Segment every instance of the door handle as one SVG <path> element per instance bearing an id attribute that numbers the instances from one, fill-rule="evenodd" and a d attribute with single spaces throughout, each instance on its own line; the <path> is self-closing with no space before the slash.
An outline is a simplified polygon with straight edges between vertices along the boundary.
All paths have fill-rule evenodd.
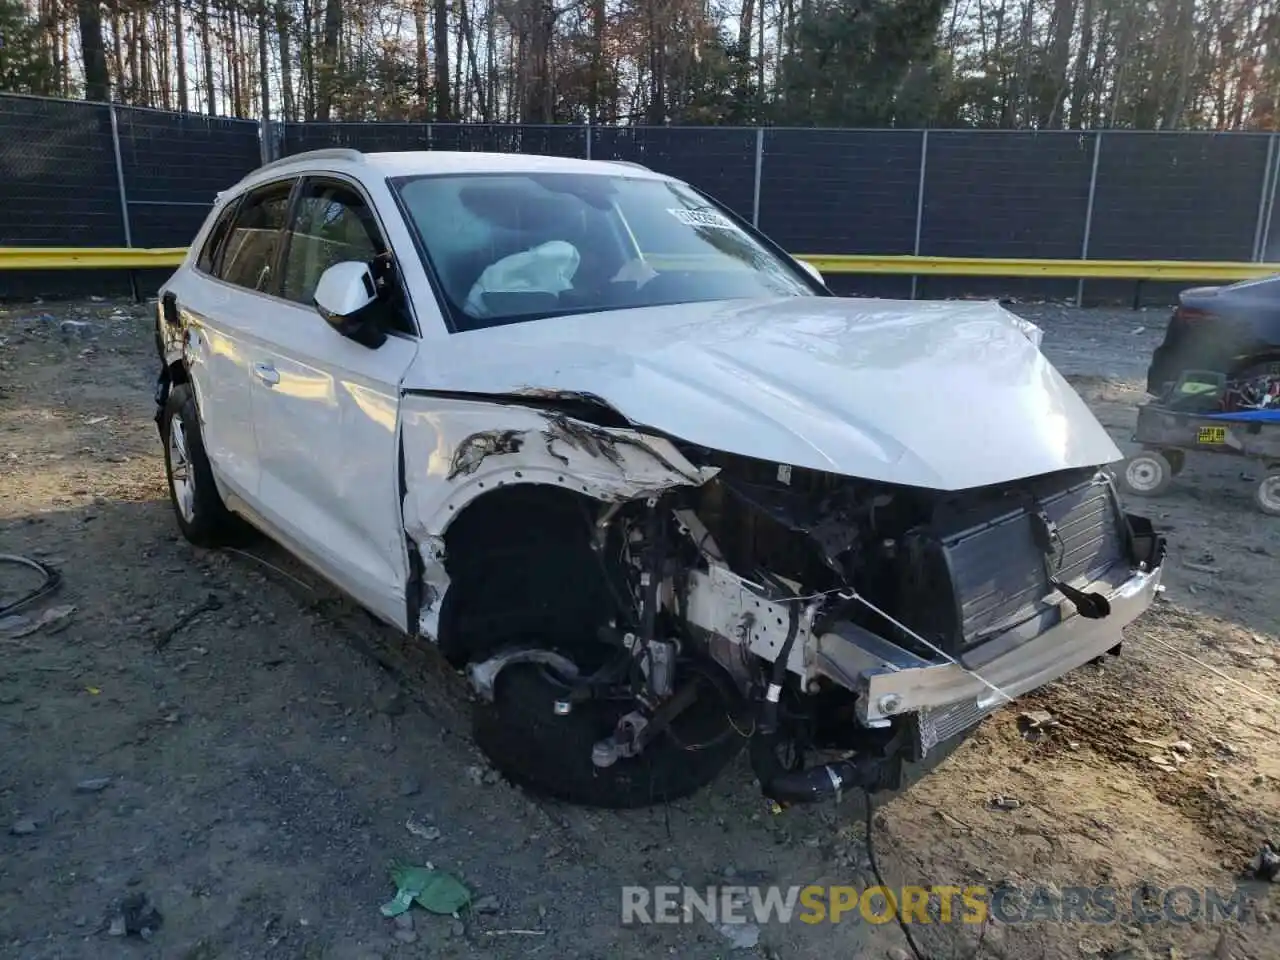
<path id="1" fill-rule="evenodd" d="M 271 363 L 255 363 L 253 366 L 253 372 L 256 377 L 269 387 L 278 384 L 281 376 Z"/>

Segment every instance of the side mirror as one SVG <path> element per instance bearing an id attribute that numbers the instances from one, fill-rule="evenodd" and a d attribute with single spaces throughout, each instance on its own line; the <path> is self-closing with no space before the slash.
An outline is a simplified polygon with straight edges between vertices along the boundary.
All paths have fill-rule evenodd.
<path id="1" fill-rule="evenodd" d="M 324 271 L 317 285 L 314 296 L 314 304 L 321 317 L 340 334 L 371 349 L 377 349 L 386 339 L 386 334 L 380 322 L 381 313 L 375 282 L 368 264 L 357 261 L 345 261 L 333 265 Z"/>
<path id="2" fill-rule="evenodd" d="M 825 281 L 821 273 L 817 268 L 807 261 L 798 258 L 797 263 L 817 282 L 821 285 L 825 286 Z"/>

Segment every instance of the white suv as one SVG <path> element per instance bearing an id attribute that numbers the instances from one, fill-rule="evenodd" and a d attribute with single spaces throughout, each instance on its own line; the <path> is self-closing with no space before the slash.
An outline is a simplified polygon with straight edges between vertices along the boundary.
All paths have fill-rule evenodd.
<path id="1" fill-rule="evenodd" d="M 785 802 L 895 785 L 902 763 L 965 731 L 995 707 L 1112 649 L 1157 592 L 1165 546 L 1148 521 L 1124 513 L 1101 466 L 1121 457 L 1106 432 L 1039 350 L 1039 330 L 994 305 L 834 298 L 814 269 L 789 257 L 736 216 L 686 184 L 630 164 L 473 153 L 321 150 L 265 165 L 222 194 L 160 300 L 158 416 L 177 521 L 190 541 L 213 546 L 251 526 L 267 533 L 385 622 L 439 647 L 475 686 L 477 742 L 513 781 L 574 802 L 626 806 L 678 796 L 706 783 L 746 742 L 765 793 Z"/>

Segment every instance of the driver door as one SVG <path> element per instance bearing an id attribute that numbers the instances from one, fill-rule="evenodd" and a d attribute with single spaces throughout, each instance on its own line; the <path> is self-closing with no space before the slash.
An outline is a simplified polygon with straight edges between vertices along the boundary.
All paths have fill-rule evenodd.
<path id="1" fill-rule="evenodd" d="M 355 183 L 335 177 L 310 177 L 303 180 L 285 233 L 275 308 L 251 359 L 252 405 L 261 471 L 258 502 L 263 521 L 330 579 L 386 621 L 406 627 L 405 586 L 409 567 L 401 522 L 397 420 L 400 382 L 418 350 L 418 337 L 406 310 L 381 347 L 372 350 L 338 334 L 317 312 L 312 299 L 321 275 L 332 264 L 353 260 L 367 262 L 386 251 L 385 234 L 367 197 Z"/>

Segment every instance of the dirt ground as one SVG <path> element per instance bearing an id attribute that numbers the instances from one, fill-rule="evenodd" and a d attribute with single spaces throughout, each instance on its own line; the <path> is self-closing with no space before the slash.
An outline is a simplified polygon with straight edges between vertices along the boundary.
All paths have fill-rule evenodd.
<path id="1" fill-rule="evenodd" d="M 116 301 L 0 305 L 0 553 L 34 555 L 61 569 L 66 582 L 30 614 L 75 605 L 37 633 L 0 640 L 0 956 L 19 958 L 152 958 L 651 957 L 904 958 L 905 941 L 895 924 L 764 924 L 757 945 L 740 949 L 708 923 L 622 926 L 619 911 L 622 884 L 871 884 L 859 800 L 771 814 L 741 761 L 695 798 L 632 814 L 591 812 L 533 800 L 499 780 L 471 746 L 462 680 L 364 616 L 267 543 L 239 553 L 197 551 L 179 538 L 166 495 L 151 398 L 155 364 L 149 308 Z M 1165 498 L 1140 503 L 1172 540 L 1165 599 L 1129 631 L 1121 656 L 1087 668 L 991 718 L 932 774 L 877 809 L 875 847 L 887 884 L 1115 885 L 1122 908 L 1141 886 L 1231 889 L 1264 839 L 1280 840 L 1280 590 L 1280 524 L 1253 509 L 1250 464 L 1194 456 Z M 1278 886 L 1249 885 L 1253 916 L 1239 923 L 917 925 L 916 934 L 929 958 L 1280 958 Z M 1046 349 L 1126 447 L 1144 365 L 1162 330 L 1165 313 L 1017 307 L 1046 329 Z M 377 911 L 392 895 L 389 862 L 431 863 L 467 881 L 481 901 L 458 919 L 415 913 L 415 929 L 398 927 Z M 164 917 L 149 942 L 108 930 L 121 899 L 144 893 Z M 1042 734 L 1021 732 L 1020 711 L 1047 710 L 1057 723 Z M 16 594 L 26 581 L 7 566 L 0 570 L 0 598 Z"/>

